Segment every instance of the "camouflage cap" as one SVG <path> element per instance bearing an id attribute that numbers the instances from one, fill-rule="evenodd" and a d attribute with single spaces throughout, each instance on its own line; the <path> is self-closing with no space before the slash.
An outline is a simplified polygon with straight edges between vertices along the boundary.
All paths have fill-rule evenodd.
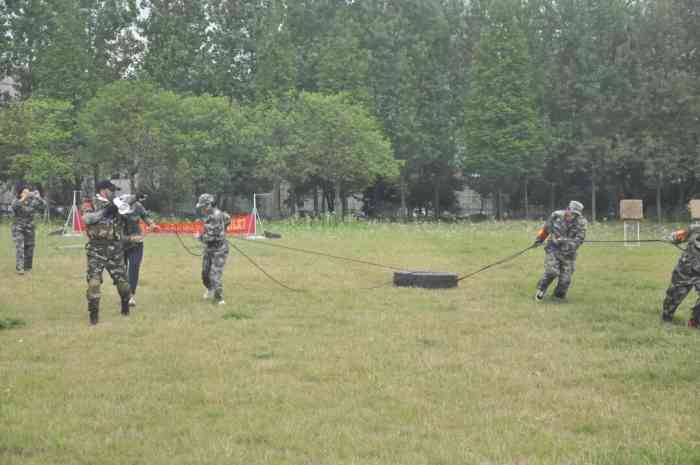
<path id="1" fill-rule="evenodd" d="M 212 206 L 214 203 L 214 196 L 210 194 L 206 193 L 200 195 L 198 201 L 196 205 L 196 208 L 201 208 L 207 206 Z"/>
<path id="2" fill-rule="evenodd" d="M 568 209 L 571 211 L 580 215 L 584 209 L 584 205 L 578 201 L 572 200 L 569 204 Z"/>

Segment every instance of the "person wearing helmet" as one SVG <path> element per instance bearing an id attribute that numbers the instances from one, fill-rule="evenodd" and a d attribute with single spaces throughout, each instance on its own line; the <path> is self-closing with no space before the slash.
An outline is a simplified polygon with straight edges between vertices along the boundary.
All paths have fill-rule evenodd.
<path id="1" fill-rule="evenodd" d="M 38 191 L 31 191 L 30 187 L 26 185 L 21 185 L 17 191 L 17 198 L 12 202 L 11 206 L 14 216 L 14 220 L 11 227 L 11 235 L 16 245 L 16 273 L 21 275 L 32 270 L 35 244 L 35 226 L 33 222 L 34 215 L 37 211 L 45 209 L 46 203 L 41 197 Z"/>
<path id="2" fill-rule="evenodd" d="M 666 292 L 666 296 L 663 302 L 663 307 L 661 318 L 663 322 L 672 322 L 674 313 L 678 307 L 693 288 L 700 294 L 700 225 L 692 225 L 687 228 L 675 231 L 666 239 L 675 244 L 688 243 L 672 273 L 671 282 Z M 700 296 L 691 310 L 692 315 L 687 323 L 690 328 L 700 329 Z"/>
<path id="3" fill-rule="evenodd" d="M 213 299 L 214 302 L 221 305 L 225 303 L 223 296 L 223 272 L 229 251 L 229 246 L 226 236 L 226 230 L 232 220 L 229 215 L 215 207 L 215 201 L 213 195 L 205 193 L 199 197 L 196 208 L 201 210 L 204 215 L 203 231 L 197 237 L 205 246 L 203 253 L 202 272 L 202 281 L 206 289 L 204 299 Z"/>
<path id="4" fill-rule="evenodd" d="M 102 274 L 105 269 L 110 274 L 120 296 L 121 302 L 121 314 L 125 316 L 129 315 L 130 288 L 127 278 L 122 240 L 125 219 L 119 212 L 119 208 L 115 203 L 114 193 L 119 188 L 107 179 L 96 183 L 96 195 L 91 204 L 83 204 L 83 217 L 89 242 L 86 246 L 87 260 L 87 276 L 88 288 L 86 294 L 88 304 L 89 320 L 91 325 L 96 325 L 99 320 L 99 310 L 101 294 Z"/>
<path id="5" fill-rule="evenodd" d="M 539 246 L 547 240 L 545 248 L 544 274 L 538 283 L 535 297 L 538 302 L 543 299 L 550 284 L 558 277 L 558 282 L 553 295 L 556 299 L 564 299 L 571 284 L 578 249 L 585 240 L 587 222 L 582 213 L 584 205 L 577 201 L 571 201 L 567 209 L 553 212 L 548 220 L 538 232 L 534 245 Z"/>

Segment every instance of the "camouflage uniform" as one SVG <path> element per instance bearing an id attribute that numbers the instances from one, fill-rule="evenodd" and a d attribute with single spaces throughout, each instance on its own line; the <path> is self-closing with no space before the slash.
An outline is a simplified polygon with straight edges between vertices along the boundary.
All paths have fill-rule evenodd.
<path id="1" fill-rule="evenodd" d="M 94 199 L 92 207 L 83 210 L 83 217 L 89 242 L 86 246 L 87 256 L 87 278 L 88 288 L 86 294 L 91 323 L 96 323 L 101 295 L 100 291 L 103 270 L 107 270 L 118 290 L 121 300 L 121 310 L 123 315 L 128 315 L 129 311 L 130 288 L 127 279 L 124 258 L 124 250 L 122 242 L 122 233 L 124 229 L 124 218 L 118 214 L 116 207 L 108 200 L 98 195 Z"/>
<path id="2" fill-rule="evenodd" d="M 229 251 L 229 246 L 226 236 L 226 230 L 229 225 L 231 220 L 228 214 L 212 206 L 204 221 L 204 230 L 198 239 L 206 245 L 203 252 L 202 273 L 202 279 L 203 285 L 208 289 L 208 294 L 213 295 L 216 302 L 223 302 L 223 272 Z"/>
<path id="3" fill-rule="evenodd" d="M 688 294 L 693 288 L 700 294 L 700 226 L 696 225 L 674 233 L 671 238 L 674 243 L 679 244 L 685 242 L 689 243 L 686 250 L 681 256 L 672 273 L 671 282 L 667 290 L 663 305 L 662 320 L 671 321 L 676 310 Z M 689 326 L 697 327 L 700 317 L 700 296 L 692 309 L 692 316 L 689 322 Z"/>
<path id="4" fill-rule="evenodd" d="M 541 243 L 548 235 L 549 238 L 545 247 L 544 274 L 537 284 L 538 290 L 544 293 L 553 280 L 558 277 L 558 283 L 553 295 L 559 298 L 564 298 L 570 286 L 575 268 L 575 262 L 578 249 L 584 241 L 587 227 L 587 221 L 581 214 L 568 210 L 559 210 L 552 213 L 549 219 L 538 235 L 538 242 Z"/>
<path id="5" fill-rule="evenodd" d="M 21 273 L 32 270 L 33 265 L 33 259 L 35 243 L 35 227 L 33 223 L 33 215 L 38 210 L 43 210 L 46 205 L 43 199 L 33 194 L 31 194 L 23 200 L 17 199 L 12 202 L 11 207 L 15 218 L 11 228 L 11 235 L 16 244 L 16 272 Z"/>

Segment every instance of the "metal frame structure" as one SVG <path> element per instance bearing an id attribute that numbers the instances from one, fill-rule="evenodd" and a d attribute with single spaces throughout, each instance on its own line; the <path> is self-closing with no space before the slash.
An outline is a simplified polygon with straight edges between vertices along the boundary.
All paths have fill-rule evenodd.
<path id="1" fill-rule="evenodd" d="M 83 234 L 75 231 L 75 216 L 80 214 L 77 204 L 77 200 L 78 194 L 83 191 L 73 191 L 73 202 L 63 227 L 63 231 L 62 235 L 66 236 L 75 237 Z"/>

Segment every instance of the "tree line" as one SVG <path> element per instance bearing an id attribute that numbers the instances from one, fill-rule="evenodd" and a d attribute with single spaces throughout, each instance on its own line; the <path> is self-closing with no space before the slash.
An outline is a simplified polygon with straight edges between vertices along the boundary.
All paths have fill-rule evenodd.
<path id="1" fill-rule="evenodd" d="M 585 201 L 593 219 L 616 214 L 620 198 L 642 198 L 661 215 L 679 211 L 700 189 L 700 3 L 691 0 L 0 0 L 0 68 L 16 81 L 21 98 L 4 103 L 0 110 L 0 180 L 28 177 L 57 193 L 79 183 L 84 175 L 126 174 L 139 189 L 150 191 L 165 209 L 196 193 L 208 190 L 234 195 L 288 184 L 293 199 L 311 195 L 331 211 L 341 207 L 348 195 L 363 195 L 369 212 L 423 208 L 438 216 L 455 205 L 455 190 L 467 186 L 493 200 L 499 217 L 508 210 L 528 213 L 533 205 L 555 208 L 571 197 Z"/>

